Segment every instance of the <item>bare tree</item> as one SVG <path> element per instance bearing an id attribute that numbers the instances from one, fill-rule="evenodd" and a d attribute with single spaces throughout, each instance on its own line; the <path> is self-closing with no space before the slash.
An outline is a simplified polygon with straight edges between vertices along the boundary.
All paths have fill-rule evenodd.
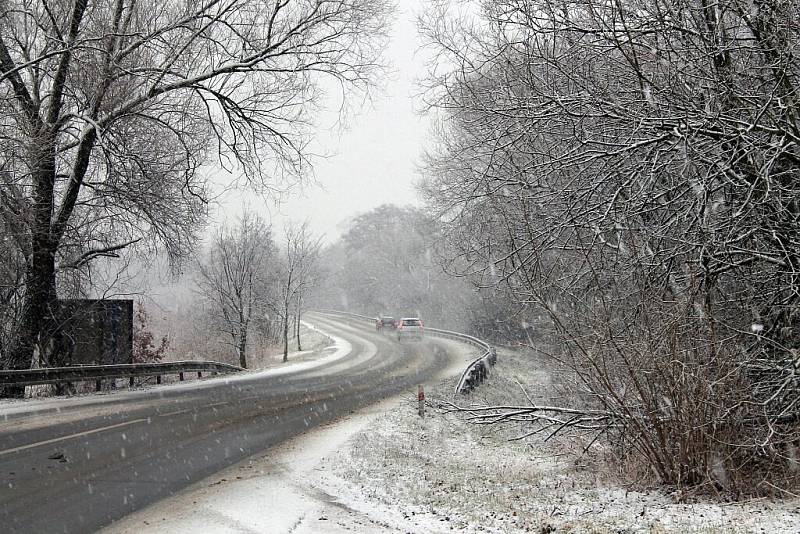
<path id="1" fill-rule="evenodd" d="M 276 253 L 269 226 L 257 216 L 246 212 L 234 227 L 219 229 L 214 235 L 208 253 L 198 263 L 197 287 L 202 298 L 208 302 L 210 311 L 230 339 L 230 344 L 234 349 L 241 367 L 247 367 L 248 333 L 255 316 L 264 314 L 268 308 L 268 293 L 266 289 L 274 262 Z"/>
<path id="2" fill-rule="evenodd" d="M 4 354 L 18 334 L 17 330 L 23 307 L 25 280 L 25 240 L 27 225 L 27 211 L 23 207 L 21 191 L 9 183 L 0 183 L 0 355 Z M 0 173 L 0 181 L 4 174 Z"/>
<path id="3" fill-rule="evenodd" d="M 473 11 L 456 2 L 436 2 L 421 26 L 443 67 L 431 72 L 428 95 L 431 106 L 442 111 L 441 136 L 428 158 L 425 194 L 449 236 L 453 258 L 488 286 L 504 286 L 519 304 L 546 310 L 561 335 L 563 351 L 556 356 L 575 370 L 588 409 L 604 415 L 587 430 L 611 435 L 629 457 L 644 458 L 664 483 L 721 487 L 738 491 L 770 491 L 762 480 L 783 478 L 786 453 L 799 436 L 800 396 L 793 373 L 797 361 L 798 193 L 796 101 L 800 68 L 793 51 L 800 39 L 797 2 L 593 1 L 505 0 L 473 3 Z M 566 429 L 572 416 L 552 421 Z"/>
<path id="4" fill-rule="evenodd" d="M 283 246 L 285 254 L 282 260 L 282 272 L 280 278 L 280 300 L 278 312 L 282 320 L 283 326 L 283 362 L 288 361 L 288 351 L 290 335 L 290 323 L 294 316 L 297 340 L 299 348 L 299 323 L 303 298 L 316 281 L 315 277 L 321 243 L 321 238 L 313 238 L 307 221 L 300 225 L 290 225 L 285 229 Z"/>
<path id="5" fill-rule="evenodd" d="M 3 367 L 22 368 L 30 365 L 33 344 L 47 336 L 57 293 L 57 274 L 138 243 L 164 244 L 174 259 L 188 253 L 205 211 L 205 180 L 198 169 L 213 157 L 228 169 L 242 171 L 254 187 L 267 192 L 283 186 L 306 170 L 305 152 L 314 105 L 319 100 L 315 82 L 324 75 L 336 79 L 344 90 L 367 89 L 379 63 L 389 6 L 381 0 L 102 0 L 10 0 L 0 5 L 0 137 L 3 141 L 0 168 L 23 193 L 22 206 L 30 216 L 25 238 L 26 263 L 24 304 L 15 346 L 4 351 Z"/>

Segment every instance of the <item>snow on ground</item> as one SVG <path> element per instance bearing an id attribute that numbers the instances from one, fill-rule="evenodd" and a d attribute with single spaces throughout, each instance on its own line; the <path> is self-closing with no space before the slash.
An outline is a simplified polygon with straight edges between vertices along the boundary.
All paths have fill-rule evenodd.
<path id="1" fill-rule="evenodd" d="M 383 530 L 383 526 L 341 504 L 335 496 L 326 493 L 308 482 L 315 470 L 324 469 L 318 462 L 345 445 L 348 439 L 391 408 L 393 403 L 383 403 L 332 424 L 325 425 L 274 448 L 252 457 L 191 486 L 171 497 L 130 515 L 102 530 L 102 534 L 137 534 L 142 531 L 165 534 L 191 532 L 218 533 L 260 532 L 265 533 L 378 532 Z"/>
<path id="2" fill-rule="evenodd" d="M 282 363 L 278 366 L 271 366 L 263 369 L 229 375 L 220 378 L 225 384 L 261 377 L 272 376 L 309 370 L 341 360 L 352 353 L 352 345 L 345 339 L 306 323 L 306 326 L 324 334 L 328 338 L 328 342 L 317 349 L 309 352 L 305 358 L 294 359 L 290 353 L 288 363 Z"/>
<path id="3" fill-rule="evenodd" d="M 318 357 L 321 351 L 322 351 L 334 342 L 327 333 L 320 330 L 314 325 L 306 321 L 301 321 L 300 336 L 301 346 L 303 350 L 291 350 L 297 346 L 296 338 L 291 338 L 289 342 L 289 347 L 288 358 L 290 362 L 300 362 L 312 360 Z M 261 369 L 284 366 L 282 347 L 276 347 L 271 350 L 269 354 L 257 358 L 255 357 L 251 358 L 254 362 L 254 367 Z"/>
<path id="4" fill-rule="evenodd" d="M 465 422 L 455 414 L 430 413 L 424 420 L 417 417 L 415 398 L 407 397 L 384 417 L 376 420 L 351 439 L 348 446 L 327 459 L 314 484 L 329 494 L 337 494 L 344 505 L 371 517 L 378 517 L 395 529 L 417 532 L 708 532 L 800 533 L 800 499 L 780 502 L 765 500 L 720 504 L 713 503 L 677 504 L 663 493 L 630 491 L 620 485 L 598 455 L 584 456 L 577 454 L 580 444 L 573 438 L 554 441 L 508 442 L 507 436 Z M 549 393 L 534 390 L 551 382 L 547 370 L 533 364 L 531 357 L 500 350 L 499 362 L 490 380 L 476 394 L 488 402 L 505 401 L 525 402 L 519 383 L 528 384 L 528 396 L 548 397 Z M 452 392 L 453 380 L 447 380 L 429 389 L 429 398 L 455 400 Z"/>

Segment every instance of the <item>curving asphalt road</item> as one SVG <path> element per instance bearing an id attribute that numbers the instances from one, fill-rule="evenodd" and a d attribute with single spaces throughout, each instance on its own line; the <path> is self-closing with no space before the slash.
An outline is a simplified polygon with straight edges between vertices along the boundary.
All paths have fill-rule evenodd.
<path id="1" fill-rule="evenodd" d="M 4 418 L 0 410 L 0 532 L 72 533 L 93 531 L 213 473 L 302 432 L 437 376 L 450 363 L 446 345 L 431 339 L 421 343 L 400 344 L 370 327 L 333 316 L 309 313 L 308 321 L 346 340 L 351 349 L 345 357 L 313 368 L 300 367 L 296 372 L 236 377 L 194 383 L 195 387 L 168 387 L 108 396 L 89 402 L 40 411 L 17 412 Z"/>

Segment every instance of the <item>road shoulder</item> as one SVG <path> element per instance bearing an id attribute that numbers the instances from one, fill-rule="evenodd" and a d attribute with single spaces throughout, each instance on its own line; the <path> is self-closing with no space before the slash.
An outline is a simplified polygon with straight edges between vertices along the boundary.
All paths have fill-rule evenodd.
<path id="1" fill-rule="evenodd" d="M 609 466 L 604 447 L 594 444 L 586 454 L 581 453 L 588 443 L 576 435 L 548 438 L 543 435 L 508 441 L 530 430 L 521 425 L 512 425 L 506 433 L 495 427 L 469 424 L 465 413 L 446 412 L 450 401 L 460 405 L 479 404 L 524 405 L 529 397 L 544 405 L 550 400 L 552 375 L 546 366 L 521 351 L 502 350 L 488 380 L 470 396 L 454 395 L 452 379 L 430 386 L 428 398 L 442 410 L 431 410 L 423 420 L 418 417 L 413 396 L 409 395 L 385 416 L 372 422 L 327 460 L 313 483 L 325 493 L 336 493 L 342 505 L 390 526 L 386 529 L 413 532 L 488 532 L 701 533 L 800 533 L 800 498 L 781 500 L 760 499 L 742 502 L 717 502 L 710 498 L 681 502 L 657 489 L 624 486 Z"/>
<path id="2" fill-rule="evenodd" d="M 362 532 L 378 527 L 368 519 L 342 507 L 335 497 L 325 493 L 308 482 L 316 477 L 316 470 L 325 470 L 322 460 L 346 446 L 348 441 L 392 408 L 398 401 L 394 398 L 355 413 L 336 422 L 322 426 L 228 468 L 189 487 L 171 497 L 132 514 L 102 530 L 104 534 L 140 533 L 143 529 L 151 532 L 168 533 L 199 532 L 312 532 L 357 529 Z"/>

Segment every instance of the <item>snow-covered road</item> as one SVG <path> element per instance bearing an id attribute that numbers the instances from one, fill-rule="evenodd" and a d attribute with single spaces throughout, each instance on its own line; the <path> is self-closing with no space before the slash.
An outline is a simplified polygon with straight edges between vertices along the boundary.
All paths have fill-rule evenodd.
<path id="1" fill-rule="evenodd" d="M 336 496 L 314 488 L 308 478 L 316 470 L 321 469 L 322 460 L 343 447 L 350 438 L 395 405 L 395 399 L 359 411 L 341 420 L 325 425 L 252 457 L 191 486 L 177 494 L 130 515 L 102 530 L 104 534 L 135 534 L 143 530 L 165 534 L 190 532 L 223 533 L 255 532 L 268 533 L 368 532 L 385 530 L 384 526 L 340 503 Z"/>
<path id="2" fill-rule="evenodd" d="M 103 530 L 103 534 L 133 534 L 145 530 L 164 534 L 190 532 L 227 533 L 250 532 L 299 534 L 353 532 L 392 532 L 400 528 L 391 516 L 383 516 L 379 508 L 369 509 L 368 499 L 360 499 L 359 506 L 350 506 L 352 495 L 344 499 L 338 490 L 336 477 L 327 478 L 324 489 L 318 484 L 320 476 L 325 477 L 326 462 L 335 454 L 352 445 L 352 438 L 393 410 L 416 389 L 411 388 L 399 395 L 358 411 L 337 421 L 316 428 L 192 485 L 179 493 L 126 517 Z M 451 341 L 437 341 L 450 357 L 447 365 L 432 381 L 458 376 L 476 354 L 474 348 Z"/>
<path id="3" fill-rule="evenodd" d="M 433 342 L 400 345 L 368 327 L 325 316 L 313 316 L 312 322 L 339 339 L 330 357 L 318 365 L 301 365 L 292 372 L 269 372 L 108 396 L 24 413 L 16 407 L 0 427 L 0 469 L 7 482 L 0 489 L 0 520 L 5 532 L 26 532 L 50 530 L 54 524 L 63 532 L 84 532 L 96 529 L 177 492 L 271 446 L 279 446 L 312 427 L 325 424 L 408 389 L 439 374 L 453 360 L 444 345 Z M 276 494 L 287 495 L 280 483 Z"/>

